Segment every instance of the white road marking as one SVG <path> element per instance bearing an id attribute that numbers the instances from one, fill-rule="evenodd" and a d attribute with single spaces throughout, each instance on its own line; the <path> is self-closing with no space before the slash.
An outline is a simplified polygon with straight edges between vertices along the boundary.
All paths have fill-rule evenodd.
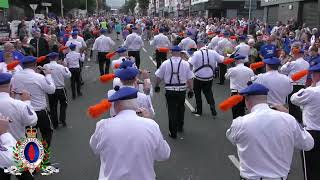
<path id="1" fill-rule="evenodd" d="M 191 111 L 191 112 L 195 111 L 195 110 L 187 99 L 185 99 L 185 103 L 187 106 Z"/>
<path id="2" fill-rule="evenodd" d="M 191 112 L 195 111 L 195 108 L 193 108 L 190 102 L 186 99 L 185 98 L 185 103 L 190 110 L 191 110 Z M 158 64 L 154 61 L 152 56 L 149 56 L 149 58 L 156 67 L 157 65 Z M 143 48 L 143 52 L 144 50 L 146 52 L 145 48 Z"/>
<path id="3" fill-rule="evenodd" d="M 228 157 L 230 160 L 239 171 L 240 165 L 240 164 L 237 158 L 233 155 L 228 155 Z"/>

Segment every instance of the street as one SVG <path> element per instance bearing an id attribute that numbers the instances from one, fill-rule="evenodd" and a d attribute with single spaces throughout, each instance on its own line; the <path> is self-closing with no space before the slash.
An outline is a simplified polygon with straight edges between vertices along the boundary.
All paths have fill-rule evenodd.
<path id="1" fill-rule="evenodd" d="M 163 135 L 170 145 L 171 149 L 171 156 L 169 160 L 164 162 L 156 162 L 155 169 L 157 176 L 157 180 L 239 180 L 238 159 L 236 149 L 226 138 L 225 133 L 231 124 L 232 120 L 232 116 L 230 111 L 225 113 L 217 109 L 218 113 L 217 117 L 213 118 L 204 98 L 203 97 L 204 108 L 202 117 L 195 117 L 190 111 L 195 107 L 195 99 L 187 99 L 186 104 L 184 132 L 176 141 L 168 137 L 168 121 L 166 105 L 163 85 L 160 94 L 154 94 L 153 99 L 153 103 L 156 114 L 155 120 L 160 126 Z M 69 95 L 69 101 L 67 113 L 67 120 L 68 128 L 60 128 L 54 131 L 54 136 L 52 142 L 52 163 L 58 163 L 56 166 L 60 168 L 60 173 L 47 177 L 37 176 L 36 179 L 57 180 L 93 180 L 98 179 L 100 162 L 98 157 L 93 154 L 90 148 L 89 143 L 90 136 L 94 132 L 96 120 L 89 119 L 86 114 L 87 108 L 91 105 L 98 103 L 102 98 L 106 96 L 107 91 L 112 88 L 112 84 L 101 84 L 98 79 L 99 75 L 98 66 L 93 60 L 86 63 L 83 73 L 83 78 L 85 82 L 82 91 L 84 95 L 76 100 L 71 100 L 70 87 L 67 88 Z M 155 64 L 152 60 L 153 50 L 150 46 L 149 42 L 145 41 L 145 47 L 141 52 L 141 69 L 147 69 L 151 71 L 152 80 L 154 80 Z M 290 180 L 302 180 L 302 169 L 300 155 L 297 151 L 294 155 L 293 163 L 289 177 Z M 216 84 L 216 79 L 213 86 L 214 97 L 217 105 L 227 97 L 229 96 L 229 87 L 228 82 L 222 86 Z M 123 41 L 116 41 L 113 35 L 112 36 L 117 43 L 116 47 L 120 46 Z"/>

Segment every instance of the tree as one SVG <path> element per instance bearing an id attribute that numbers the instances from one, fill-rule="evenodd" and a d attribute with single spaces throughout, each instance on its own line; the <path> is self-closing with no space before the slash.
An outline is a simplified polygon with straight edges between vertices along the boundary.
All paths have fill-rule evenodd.
<path id="1" fill-rule="evenodd" d="M 149 7 L 149 4 L 150 0 L 138 0 L 140 9 L 142 10 L 142 14 L 145 15 L 147 14 L 147 11 Z"/>
<path id="2" fill-rule="evenodd" d="M 121 7 L 120 11 L 123 13 L 127 14 L 131 11 L 132 12 L 134 12 L 134 9 L 136 5 L 136 0 L 130 0 L 126 1 L 126 3 Z"/>

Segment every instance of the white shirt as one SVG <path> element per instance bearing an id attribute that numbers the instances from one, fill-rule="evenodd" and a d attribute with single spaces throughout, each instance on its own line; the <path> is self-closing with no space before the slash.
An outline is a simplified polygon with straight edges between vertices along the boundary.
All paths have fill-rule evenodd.
<path id="1" fill-rule="evenodd" d="M 49 69 L 50 69 L 52 78 L 56 87 L 56 89 L 63 89 L 65 86 L 64 78 L 69 78 L 71 77 L 71 73 L 68 68 L 63 66 L 64 65 L 59 64 L 55 61 L 51 61 L 50 63 L 44 65 L 44 68 Z"/>
<path id="2" fill-rule="evenodd" d="M 227 131 L 226 136 L 233 144 L 237 146 L 238 154 L 240 161 L 240 175 L 245 178 L 252 180 L 257 180 L 261 178 L 278 178 L 283 177 L 285 180 L 288 175 L 291 165 L 294 148 L 305 150 L 307 151 L 313 148 L 314 144 L 314 141 L 311 135 L 298 124 L 294 117 L 286 113 L 274 110 L 273 110 L 265 103 L 255 105 L 252 109 L 251 113 L 233 120 L 231 127 Z"/>
<path id="3" fill-rule="evenodd" d="M 155 73 L 156 76 L 161 79 L 164 80 L 165 84 L 177 84 L 179 83 L 178 78 L 176 74 L 173 74 L 172 78 L 172 82 L 170 82 L 172 72 L 170 60 L 169 58 L 168 60 L 164 61 L 159 68 Z M 187 80 L 189 80 L 193 78 L 194 76 L 193 72 L 190 69 L 190 67 L 188 62 L 184 60 L 182 60 L 180 65 L 179 76 L 180 80 L 180 84 L 183 84 L 187 82 Z M 178 69 L 178 65 L 181 59 L 180 57 L 171 57 L 172 62 L 173 66 L 173 72 L 177 73 Z M 186 86 L 178 86 L 180 87 L 185 90 Z M 171 88 L 169 87 L 164 87 L 169 90 Z"/>
<path id="4" fill-rule="evenodd" d="M 155 38 L 151 41 L 150 45 L 154 47 L 156 48 L 154 49 L 162 48 L 164 47 L 169 48 L 171 46 L 171 42 L 170 42 L 169 38 L 162 33 L 159 34 L 153 37 Z"/>
<path id="5" fill-rule="evenodd" d="M 133 32 L 132 34 L 128 35 L 125 41 L 124 42 L 124 46 L 127 47 L 128 51 L 140 51 L 140 50 L 144 45 L 144 43 L 141 37 L 137 33 Z"/>
<path id="6" fill-rule="evenodd" d="M 7 151 L 0 151 L 0 168 L 7 168 L 14 165 L 14 158 L 13 149 L 16 145 L 16 141 L 10 133 L 5 133 L 0 135 L 0 145 L 7 149 Z"/>
<path id="7" fill-rule="evenodd" d="M 220 37 L 216 36 L 215 37 L 214 36 L 208 46 L 209 49 L 213 49 L 214 50 L 218 44 L 219 40 L 220 42 Z"/>
<path id="8" fill-rule="evenodd" d="M 81 47 L 86 48 L 87 46 L 84 40 L 84 38 L 78 35 L 77 34 L 77 38 L 73 40 L 79 41 L 78 42 L 81 44 Z M 68 39 L 71 40 L 73 39 L 72 36 Z"/>
<path id="9" fill-rule="evenodd" d="M 194 40 L 193 40 L 189 37 L 187 37 L 183 39 L 179 44 L 179 45 L 183 50 L 187 51 L 191 48 L 197 48 L 197 46 Z"/>
<path id="10" fill-rule="evenodd" d="M 9 71 L 7 68 L 7 63 L 5 62 L 1 62 L 0 65 L 0 73 L 8 73 L 13 74 L 14 73 L 22 70 L 22 67 L 19 65 L 18 65 L 13 69 L 15 70 Z"/>
<path id="11" fill-rule="evenodd" d="M 215 72 L 214 72 L 217 65 L 217 63 L 222 63 L 224 59 L 224 56 L 219 55 L 215 50 L 211 50 L 210 49 L 206 50 L 200 50 L 195 52 L 188 62 L 193 66 L 193 70 L 196 78 L 200 80 L 212 80 L 213 77 Z M 212 69 L 209 67 L 204 67 L 196 72 L 194 71 L 196 70 L 202 66 L 204 65 L 208 65 L 209 64 L 212 68 Z M 209 56 L 207 56 L 207 51 L 208 53 Z"/>
<path id="12" fill-rule="evenodd" d="M 239 63 L 234 67 L 228 69 L 226 75 L 225 73 L 225 78 L 228 79 L 230 79 L 230 89 L 233 90 L 237 90 L 238 92 L 243 89 L 247 87 L 247 83 L 249 82 L 254 75 L 254 74 L 253 70 L 245 66 L 244 65 L 243 63 Z"/>
<path id="13" fill-rule="evenodd" d="M 65 59 L 64 59 L 67 64 L 68 68 L 80 68 L 80 64 L 79 61 L 84 61 L 83 55 L 82 57 L 81 54 L 75 51 L 72 51 L 67 54 Z"/>
<path id="14" fill-rule="evenodd" d="M 301 57 L 302 58 L 299 58 L 294 61 L 288 62 L 285 64 L 280 68 L 280 72 L 284 74 L 289 76 L 290 77 L 295 73 L 296 73 L 302 70 L 306 70 L 309 69 L 310 64 L 306 61 Z M 301 85 L 305 85 L 305 84 L 307 77 L 307 75 L 299 80 L 294 82 L 295 83 Z"/>
<path id="15" fill-rule="evenodd" d="M 288 95 L 292 92 L 293 88 L 291 81 L 288 77 L 282 74 L 281 74 L 277 71 L 270 71 L 265 73 L 257 75 L 255 82 L 263 85 L 269 89 L 268 96 L 268 100 L 267 100 L 269 105 L 282 105 L 286 104 L 286 99 Z"/>
<path id="16" fill-rule="evenodd" d="M 242 62 L 247 62 L 249 61 L 248 57 L 250 53 L 250 46 L 243 42 L 240 43 L 240 44 L 235 47 L 235 51 L 237 51 L 237 53 L 235 53 L 245 57 L 244 61 Z"/>
<path id="17" fill-rule="evenodd" d="M 102 35 L 99 36 L 95 41 L 93 45 L 93 50 L 97 50 L 99 52 L 109 52 L 113 49 L 112 48 L 115 44 L 115 43 L 111 38 L 106 36 L 102 34 Z"/>
<path id="18" fill-rule="evenodd" d="M 221 38 L 218 43 L 215 49 L 217 52 L 218 53 L 221 55 L 224 55 L 227 51 L 227 53 L 231 53 L 233 50 L 233 46 L 231 42 L 227 39 L 225 38 Z"/>
<path id="19" fill-rule="evenodd" d="M 316 86 L 317 87 L 309 87 L 305 89 L 302 89 L 296 93 L 294 93 L 291 97 L 291 102 L 296 105 L 301 107 L 302 108 L 303 116 L 303 122 L 306 126 L 306 129 L 311 130 L 316 130 L 320 131 L 320 103 L 320 83 L 318 82 Z"/>
<path id="20" fill-rule="evenodd" d="M 101 165 L 100 168 L 99 180 L 104 180 L 108 179 L 113 180 L 122 180 L 126 179 L 135 180 L 155 180 L 154 161 L 162 161 L 168 159 L 170 155 L 170 148 L 166 141 L 163 138 L 158 125 L 155 121 L 137 116 L 135 111 L 131 110 L 123 110 L 116 116 L 112 118 L 102 120 L 97 123 L 95 131 L 90 140 L 90 145 L 94 153 L 100 156 Z"/>
<path id="21" fill-rule="evenodd" d="M 37 122 L 37 116 L 33 109 L 33 108 L 30 101 L 22 101 L 11 98 L 9 94 L 4 92 L 0 92 L 0 114 L 4 115 L 5 117 L 9 117 L 12 121 L 9 125 L 9 131 L 16 140 L 18 140 L 24 137 L 25 137 L 25 127 L 28 126 L 35 126 Z"/>
<path id="22" fill-rule="evenodd" d="M 38 111 L 43 110 L 47 108 L 47 99 L 46 101 L 47 94 L 52 94 L 54 93 L 56 88 L 52 79 L 51 74 L 44 76 L 38 73 L 31 69 L 25 69 L 23 70 L 18 72 L 14 74 L 12 79 L 11 82 L 12 88 L 15 92 L 19 93 L 23 90 L 30 92 L 31 96 L 31 104 L 35 111 Z"/>
<path id="23" fill-rule="evenodd" d="M 75 39 L 72 38 L 68 40 L 65 45 L 66 46 L 68 47 L 72 44 L 76 45 L 75 51 L 79 53 L 80 53 L 80 52 L 82 48 L 83 47 L 81 43 Z"/>

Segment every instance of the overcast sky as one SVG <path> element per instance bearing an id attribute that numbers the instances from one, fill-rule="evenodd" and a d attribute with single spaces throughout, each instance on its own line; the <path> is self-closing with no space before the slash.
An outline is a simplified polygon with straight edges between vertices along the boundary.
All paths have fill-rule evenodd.
<path id="1" fill-rule="evenodd" d="M 121 7 L 125 1 L 126 0 L 106 0 L 107 4 L 112 7 Z"/>

